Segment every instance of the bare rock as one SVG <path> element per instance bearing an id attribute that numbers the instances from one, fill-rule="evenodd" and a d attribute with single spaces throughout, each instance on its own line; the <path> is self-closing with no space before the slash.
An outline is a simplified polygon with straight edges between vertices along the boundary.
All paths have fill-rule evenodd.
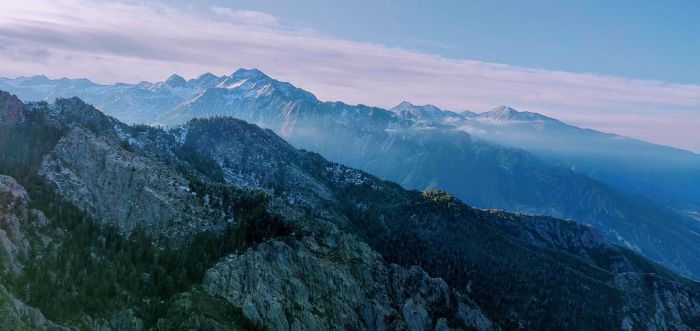
<path id="1" fill-rule="evenodd" d="M 0 175 L 0 263 L 1 261 L 0 270 L 4 270 L 13 274 L 18 274 L 21 270 L 21 266 L 17 258 L 20 253 L 28 251 L 28 243 L 21 230 L 21 223 L 26 221 L 28 213 L 27 207 L 29 200 L 27 193 L 24 188 L 17 183 L 13 178 Z"/>
<path id="2" fill-rule="evenodd" d="M 272 330 L 391 330 L 395 329 L 424 330 L 472 327 L 481 330 L 492 330 L 491 322 L 474 307 L 472 311 L 466 311 L 462 307 L 470 307 L 462 295 L 451 290 L 443 280 L 430 277 L 418 267 L 407 268 L 396 265 L 386 265 L 380 255 L 351 235 L 338 233 L 334 240 L 318 239 L 310 236 L 300 239 L 270 240 L 247 250 L 241 254 L 232 254 L 208 271 L 205 277 L 204 286 L 208 293 L 222 297 L 233 305 L 241 308 L 245 317 L 265 328 Z M 448 320 L 459 321 L 459 325 L 447 325 Z"/>
<path id="3" fill-rule="evenodd" d="M 160 235 L 179 240 L 196 233 L 222 227 L 225 222 L 222 214 L 212 213 L 206 209 L 190 190 L 188 181 L 175 171 L 154 161 L 127 151 L 109 140 L 98 137 L 89 131 L 76 127 L 61 139 L 52 152 L 45 157 L 39 173 L 57 186 L 59 193 L 90 214 L 95 219 L 115 226 L 126 233 L 138 227 L 152 234 Z"/>

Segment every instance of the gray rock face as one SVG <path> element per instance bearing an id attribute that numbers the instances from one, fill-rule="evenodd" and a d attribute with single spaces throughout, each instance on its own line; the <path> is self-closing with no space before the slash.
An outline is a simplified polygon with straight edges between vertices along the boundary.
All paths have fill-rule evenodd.
<path id="1" fill-rule="evenodd" d="M 483 120 L 493 121 L 540 122 L 558 126 L 563 123 L 533 113 L 519 112 L 507 107 L 500 107 L 491 112 L 482 114 L 480 119 L 470 119 L 429 106 L 398 105 L 393 111 L 359 105 L 353 106 L 337 102 L 322 102 L 298 89 L 282 88 L 284 84 L 259 73 L 239 74 L 227 78 L 234 84 L 206 89 L 196 97 L 173 109 L 164 109 L 156 123 L 181 124 L 190 118 L 226 115 L 236 117 L 272 130 L 295 146 L 320 153 L 330 160 L 360 169 L 408 188 L 421 190 L 437 188 L 450 192 L 472 206 L 570 218 L 584 224 L 593 224 L 610 240 L 627 246 L 686 275 L 700 274 L 700 250 L 693 243 L 700 240 L 698 228 L 661 205 L 650 201 L 641 202 L 624 192 L 638 190 L 635 180 L 629 179 L 625 190 L 616 190 L 597 178 L 595 170 L 589 171 L 590 177 L 534 156 L 522 150 L 507 148 L 476 138 L 461 129 L 461 125 L 481 127 Z M 679 174 L 697 170 L 700 158 L 693 157 L 692 167 L 685 166 L 672 176 L 662 172 L 656 178 L 679 177 L 671 187 L 686 187 L 692 181 Z M 617 166 L 622 173 L 639 166 L 634 163 Z M 588 144 L 584 138 L 567 150 L 576 150 Z M 636 150 L 641 145 L 623 145 L 622 150 Z M 575 136 L 587 130 L 578 129 L 562 137 Z M 608 136 L 605 142 L 596 145 L 618 145 Z M 697 196 L 697 188 L 682 196 Z M 499 124 L 489 130 L 503 130 Z"/>
<path id="2" fill-rule="evenodd" d="M 187 287 L 165 301 L 171 311 L 155 326 L 165 329 L 230 329 L 239 315 L 272 330 L 366 329 L 371 330 L 445 330 L 457 328 L 493 329 L 493 320 L 508 329 L 547 329 L 551 324 L 562 329 L 613 329 L 617 326 L 641 329 L 648 327 L 697 329 L 696 287 L 679 277 L 626 250 L 606 243 L 594 230 L 569 221 L 475 210 L 444 194 L 411 192 L 356 170 L 328 162 L 316 154 L 297 150 L 270 132 L 229 119 L 200 120 L 174 131 L 118 126 L 81 102 L 70 100 L 59 107 L 49 106 L 47 111 L 66 132 L 41 165 L 41 175 L 58 188 L 58 193 L 89 213 L 96 221 L 117 226 L 125 232 L 140 227 L 155 235 L 182 240 L 204 229 L 215 229 L 226 222 L 205 197 L 188 193 L 186 176 L 195 175 L 213 186 L 242 186 L 271 193 L 268 211 L 283 219 L 293 230 L 246 242 L 246 248 L 210 264 L 202 285 L 206 293 L 199 298 Z M 151 327 L 149 319 L 138 316 L 140 304 L 108 310 L 106 316 L 86 316 L 84 324 L 90 329 L 138 329 Z M 624 281 L 625 265 L 641 280 Z M 620 268 L 600 264 L 598 260 L 621 260 Z M 220 178 L 208 179 L 205 171 L 224 172 Z M 661 280 L 649 282 L 648 273 L 659 271 Z M 559 320 L 545 320 L 553 310 L 561 313 Z M 209 315 L 215 306 L 233 308 Z M 73 106 L 79 106 L 86 112 L 71 114 Z M 89 123 L 82 123 L 85 113 L 91 113 Z M 208 169 L 196 168 L 203 158 Z M 466 295 L 478 301 L 479 309 Z"/>
<path id="3" fill-rule="evenodd" d="M 462 295 L 450 289 L 442 279 L 430 277 L 418 267 L 409 268 L 384 264 L 380 255 L 351 235 L 336 233 L 319 239 L 310 236 L 286 242 L 274 240 L 263 243 L 240 254 L 230 255 L 206 273 L 204 286 L 209 293 L 222 297 L 235 306 L 240 307 L 246 317 L 270 330 L 394 330 L 398 329 L 419 330 L 431 330 L 440 326 L 444 329 L 471 327 L 480 330 L 489 330 L 493 328 L 492 324 L 478 309 L 469 305 Z M 456 321 L 457 325 L 448 325 L 446 320 Z"/>
<path id="4" fill-rule="evenodd" d="M 409 269 L 385 265 L 379 254 L 353 236 L 341 232 L 332 224 L 319 220 L 308 220 L 296 215 L 295 222 L 309 233 L 319 230 L 327 236 L 310 235 L 299 241 L 290 238 L 290 243 L 274 240 L 252 248 L 240 255 L 231 255 L 207 273 L 204 285 L 210 294 L 224 297 L 229 303 L 243 311 L 244 316 L 269 328 L 283 330 L 315 330 L 357 328 L 364 329 L 433 328 L 441 317 L 443 327 L 455 327 L 445 321 L 458 321 L 456 327 L 478 325 L 483 329 L 489 329 L 492 323 L 476 308 L 471 308 L 462 295 L 450 290 L 442 279 L 433 279 L 418 268 Z M 220 212 L 205 207 L 189 190 L 187 181 L 175 171 L 144 156 L 125 150 L 109 137 L 100 137 L 76 125 L 65 135 L 45 158 L 39 173 L 57 186 L 58 192 L 101 222 L 114 225 L 126 233 L 138 226 L 152 233 L 180 240 L 192 235 L 225 224 Z M 245 151 L 244 146 L 222 144 L 209 153 L 218 156 L 223 169 L 227 170 L 225 179 L 232 184 L 255 189 L 269 189 L 266 173 L 284 172 L 286 182 L 296 196 L 317 199 L 332 199 L 327 188 L 308 175 L 302 165 L 290 161 L 300 158 L 296 154 L 285 164 L 266 164 L 284 157 L 265 153 L 299 153 L 285 143 L 276 149 L 277 144 L 260 144 L 261 137 L 247 137 L 258 142 L 249 144 L 240 139 L 230 139 L 225 142 L 243 144 L 251 148 L 265 146 L 271 150 Z M 98 328 L 115 328 L 114 323 L 136 330 L 140 327 L 128 314 L 123 318 L 116 316 L 110 320 L 99 320 L 85 322 Z M 351 185 L 364 177 L 347 170 L 335 180 Z M 283 200 L 276 199 L 274 209 L 298 210 L 288 206 L 288 197 Z M 192 319 L 186 323 L 210 323 L 207 319 Z M 236 284 L 244 284 L 245 288 L 236 288 Z M 239 135 L 249 130 L 232 132 Z M 256 130 L 252 133 L 272 134 Z M 260 185 L 255 185 L 255 180 L 262 180 Z M 278 138 L 268 137 L 276 143 Z M 240 177 L 232 177 L 235 171 Z"/>
<path id="5" fill-rule="evenodd" d="M 22 121 L 24 117 L 25 107 L 24 105 L 16 96 L 4 91 L 0 91 L 0 125 L 11 124 Z"/>
<path id="6" fill-rule="evenodd" d="M 700 201 L 699 158 L 695 154 L 571 126 L 535 113 L 521 112 L 504 106 L 479 115 L 467 112 L 457 114 L 428 105 L 419 107 L 406 102 L 390 110 L 335 102 L 321 102 L 310 93 L 283 82 L 276 81 L 257 70 L 238 70 L 234 75 L 218 77 L 209 74 L 187 81 L 176 75 L 161 83 L 117 84 L 105 87 L 85 80 L 50 80 L 42 76 L 0 80 L 0 88 L 10 90 L 29 101 L 78 95 L 125 122 L 176 125 L 195 117 L 232 116 L 269 128 L 295 145 L 321 153 L 331 160 L 355 167 L 414 189 L 439 188 L 450 192 L 471 205 L 483 208 L 493 208 L 571 218 L 600 228 L 608 239 L 627 246 L 686 275 L 700 275 L 700 250 L 693 244 L 699 240 L 698 226 L 668 210 L 669 205 L 682 212 L 697 212 Z M 661 203 L 641 202 L 623 192 L 643 194 Z M 483 139 L 538 154 L 544 161 L 525 152 L 484 142 Z M 241 179 L 234 171 L 228 178 L 232 182 Z"/>
<path id="7" fill-rule="evenodd" d="M 56 147 L 43 161 L 40 174 L 55 184 L 61 194 L 93 216 L 96 220 L 116 226 L 125 233 L 139 226 L 151 233 L 164 234 L 171 238 L 184 238 L 198 232 L 222 226 L 225 222 L 218 213 L 209 213 L 189 190 L 187 180 L 173 170 L 146 158 L 136 155 L 105 139 L 99 138 L 89 131 L 76 127 L 60 140 Z"/>
<path id="8" fill-rule="evenodd" d="M 684 288 L 677 283 L 666 281 L 654 274 L 643 275 L 632 273 L 623 273 L 618 275 L 610 282 L 613 287 L 623 290 L 631 296 L 645 294 L 653 298 L 654 305 L 645 307 L 639 301 L 629 300 L 623 308 L 628 313 L 622 322 L 621 329 L 626 330 L 640 329 L 653 330 L 681 330 L 685 331 L 696 330 L 695 326 L 700 325 L 700 297 Z"/>
<path id="9" fill-rule="evenodd" d="M 25 221 L 28 215 L 27 205 L 29 200 L 25 189 L 21 186 L 11 177 L 0 175 L 0 263 L 1 261 L 0 270 L 14 274 L 18 274 L 21 270 L 21 265 L 17 259 L 19 254 L 28 250 L 28 243 L 21 230 L 21 223 Z"/>
<path id="10" fill-rule="evenodd" d="M 323 233 L 317 220 L 309 219 L 296 209 L 310 207 L 313 212 L 347 230 L 351 225 L 342 213 L 335 212 L 333 206 L 344 203 L 360 210 L 382 203 L 385 196 L 398 196 L 392 203 L 408 197 L 399 188 L 380 181 L 359 171 L 325 161 L 310 154 L 295 149 L 270 133 L 239 121 L 224 118 L 215 120 L 196 120 L 170 133 L 178 136 L 182 144 L 216 160 L 224 172 L 224 180 L 230 184 L 268 191 L 276 196 L 275 202 L 283 215 L 298 214 L 292 222 L 310 233 Z M 469 227 L 489 223 L 505 235 L 516 238 L 526 245 L 516 250 L 531 247 L 540 252 L 552 251 L 575 256 L 591 266 L 614 273 L 632 271 L 641 272 L 640 265 L 628 258 L 630 253 L 606 241 L 603 236 L 592 228 L 575 222 L 539 216 L 530 216 L 499 212 L 473 211 L 463 215 L 465 227 L 457 231 L 463 236 L 470 232 Z M 249 292 L 247 302 L 243 299 L 229 300 L 233 305 L 243 310 L 248 317 L 263 324 L 283 328 L 285 323 L 290 329 L 294 322 L 288 310 L 274 307 L 290 307 L 295 301 L 267 300 L 261 293 L 269 291 L 265 288 L 257 292 Z M 283 246 L 287 248 L 261 246 L 241 255 L 234 255 L 229 269 L 248 270 L 247 263 L 264 270 L 265 256 L 272 260 L 306 246 L 286 241 Z M 403 327 L 419 327 L 426 323 L 422 309 L 428 312 L 431 327 L 440 328 L 453 319 L 447 319 L 443 322 L 431 315 L 430 307 L 418 305 L 417 300 L 407 298 L 391 304 L 393 316 L 399 316 Z M 434 215 L 434 219 L 422 224 L 403 223 L 403 227 L 425 230 L 439 229 L 423 238 L 429 241 L 428 247 L 442 247 L 443 238 L 449 242 L 442 229 L 445 220 Z M 472 313 L 467 304 L 462 310 L 464 318 L 472 324 L 484 326 L 491 322 Z M 497 255 L 480 268 L 498 268 L 504 263 L 520 264 L 516 261 L 504 262 Z M 376 320 L 374 305 L 360 311 L 361 321 Z M 281 274 L 303 279 L 313 278 L 276 266 L 270 270 L 286 270 Z M 363 197 L 348 201 L 344 193 L 361 189 Z M 280 191 L 274 190 L 270 178 L 281 177 L 284 189 Z M 601 300 L 589 289 L 578 292 L 587 300 Z M 480 228 L 469 241 L 476 242 L 491 230 Z M 468 243 L 457 240 L 460 244 L 446 248 L 447 252 L 464 249 Z M 380 325 L 387 325 L 386 321 L 373 323 L 363 322 L 362 326 L 373 329 Z M 651 317 L 644 310 L 636 310 L 640 322 Z M 476 285 L 475 292 L 483 293 L 489 281 Z M 458 268 L 471 260 L 456 256 Z M 639 304 L 643 301 L 639 296 L 625 299 Z M 530 266 L 524 269 L 547 269 L 546 265 Z M 226 291 L 220 289 L 210 293 L 225 296 Z M 329 235 L 318 235 L 314 240 L 320 242 Z M 437 261 L 446 255 L 441 254 L 430 257 Z M 291 295 L 294 291 L 286 292 L 282 289 L 273 290 L 281 293 Z M 260 283 L 269 284 L 268 278 L 261 277 Z M 146 147 L 156 144 L 141 140 Z M 511 277 L 495 272 L 494 277 Z M 245 288 L 257 288 L 258 285 L 247 284 Z M 595 289 L 604 293 L 609 293 L 608 289 Z M 557 283 L 564 288 L 568 288 L 568 284 Z M 477 245 L 469 249 L 477 250 L 481 248 Z M 551 281 L 557 281 L 557 276 L 551 276 Z M 285 316 L 284 323 L 278 316 Z M 452 208 L 461 204 L 454 202 Z M 604 279 L 609 276 L 597 275 Z M 328 285 L 318 280 L 318 284 Z M 217 274 L 216 279 L 224 276 Z"/>
<path id="11" fill-rule="evenodd" d="M 589 225 L 583 225 L 574 221 L 568 220 L 561 220 L 543 216 L 531 216 L 520 214 L 515 214 L 491 210 L 488 213 L 492 215 L 495 222 L 500 228 L 511 235 L 539 248 L 545 248 L 561 250 L 587 259 L 591 259 L 591 251 L 602 249 L 616 249 L 614 245 L 605 239 L 601 233 Z"/>
<path id="12" fill-rule="evenodd" d="M 265 191 L 272 194 L 276 181 L 278 186 L 284 186 L 288 192 L 287 199 L 310 204 L 318 203 L 318 199 L 331 199 L 331 192 L 304 167 L 309 165 L 298 161 L 304 157 L 303 152 L 296 149 L 278 137 L 271 130 L 260 130 L 256 127 L 242 121 L 230 119 L 222 119 L 218 121 L 193 121 L 175 131 L 182 136 L 183 146 L 195 149 L 200 153 L 211 157 L 221 167 L 226 183 L 236 186 Z"/>

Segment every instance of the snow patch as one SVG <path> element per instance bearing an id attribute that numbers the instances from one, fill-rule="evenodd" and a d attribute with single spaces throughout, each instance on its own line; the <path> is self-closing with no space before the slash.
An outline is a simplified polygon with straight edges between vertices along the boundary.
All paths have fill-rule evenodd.
<path id="1" fill-rule="evenodd" d="M 128 141 L 133 138 L 131 135 L 123 131 L 119 125 L 115 124 L 113 124 L 113 127 L 120 140 L 124 141 Z"/>
<path id="2" fill-rule="evenodd" d="M 242 85 L 248 81 L 248 79 L 242 79 L 242 80 L 232 83 L 226 84 L 226 81 L 221 83 L 218 87 L 228 89 L 234 89 L 241 86 Z"/>

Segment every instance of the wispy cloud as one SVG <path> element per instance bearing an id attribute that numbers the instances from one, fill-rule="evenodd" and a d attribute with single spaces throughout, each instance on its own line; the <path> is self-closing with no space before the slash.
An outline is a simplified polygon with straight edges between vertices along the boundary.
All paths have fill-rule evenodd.
<path id="1" fill-rule="evenodd" d="M 418 103 L 429 103 L 450 109 L 482 111 L 501 104 L 507 104 L 519 109 L 538 112 L 570 122 L 656 142 L 700 151 L 700 86 L 588 74 L 525 68 L 501 64 L 455 59 L 331 37 L 318 32 L 281 24 L 279 19 L 269 14 L 224 7 L 211 8 L 209 16 L 160 3 L 95 2 L 86 0 L 25 0 L 0 2 L 0 75 L 8 76 L 42 74 L 52 77 L 86 77 L 100 82 L 161 80 L 173 73 L 193 77 L 207 71 L 219 74 L 229 73 L 240 67 L 256 67 L 276 78 L 289 81 L 316 94 L 321 99 L 384 106 L 391 106 L 405 99 Z"/>
<path id="2" fill-rule="evenodd" d="M 231 8 L 223 7 L 210 7 L 211 11 L 220 16 L 225 17 L 231 19 L 235 22 L 246 24 L 257 25 L 264 25 L 273 26 L 278 24 L 278 18 L 270 14 L 262 12 L 257 11 L 241 10 L 235 10 Z"/>

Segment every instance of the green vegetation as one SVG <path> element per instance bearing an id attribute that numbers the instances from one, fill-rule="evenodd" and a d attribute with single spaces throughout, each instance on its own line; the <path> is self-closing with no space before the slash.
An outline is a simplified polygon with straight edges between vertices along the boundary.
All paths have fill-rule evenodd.
<path id="1" fill-rule="evenodd" d="M 186 162 L 178 166 L 178 171 L 191 177 L 195 177 L 192 174 L 197 173 L 204 175 L 207 179 L 218 182 L 224 182 L 224 175 L 222 170 L 216 162 L 216 161 L 204 155 L 202 155 L 192 148 L 186 145 L 185 147 L 181 148 L 176 151 L 176 156 L 182 161 Z"/>
<path id="2" fill-rule="evenodd" d="M 36 197 L 32 202 L 32 207 L 43 210 L 51 221 L 48 226 L 42 227 L 38 225 L 34 216 L 29 223 L 34 229 L 28 233 L 34 233 L 32 254 L 25 262 L 26 267 L 21 279 L 16 282 L 15 288 L 27 303 L 42 310 L 47 317 L 56 321 L 79 323 L 79 319 L 85 315 L 96 317 L 126 308 L 134 308 L 138 317 L 142 319 L 146 326 L 154 326 L 166 313 L 175 295 L 188 291 L 194 286 L 201 283 L 204 273 L 220 258 L 236 249 L 243 249 L 256 240 L 261 240 L 269 235 L 263 229 L 275 229 L 277 234 L 281 234 L 280 227 L 274 226 L 256 228 L 254 223 L 277 219 L 260 212 L 242 218 L 227 229 L 224 235 L 211 233 L 200 234 L 183 247 L 171 247 L 166 244 L 156 245 L 157 240 L 141 230 L 134 230 L 126 238 L 113 227 L 100 226 L 71 204 L 53 195 Z M 259 196 L 235 196 L 242 205 L 234 207 L 234 213 L 250 210 L 260 210 L 266 201 Z M 42 245 L 42 236 L 53 239 L 47 246 Z"/>
<path id="3" fill-rule="evenodd" d="M 616 315 L 625 301 L 624 293 L 606 284 L 615 275 L 575 256 L 558 251 L 540 249 L 505 234 L 498 226 L 499 216 L 472 209 L 446 193 L 435 190 L 424 192 L 407 192 L 388 184 L 381 191 L 355 185 L 339 187 L 334 196 L 341 197 L 339 204 L 343 212 L 350 219 L 350 227 L 383 256 L 387 262 L 403 265 L 418 265 L 432 275 L 442 277 L 451 286 L 464 290 L 494 321 L 506 329 L 567 330 L 571 329 L 592 330 L 616 329 L 622 317 Z M 641 301 L 649 299 L 653 303 L 653 298 L 637 298 Z M 653 316 L 652 306 L 648 312 Z"/>
<path id="4" fill-rule="evenodd" d="M 200 181 L 192 180 L 189 187 L 203 202 L 206 198 L 211 209 L 224 211 L 226 218 L 232 221 L 223 234 L 222 246 L 219 252 L 239 251 L 267 238 L 281 238 L 289 235 L 293 232 L 291 226 L 283 221 L 279 216 L 269 213 L 266 208 L 269 198 L 264 192 L 244 190 L 223 184 L 210 182 L 206 183 Z"/>
<path id="5" fill-rule="evenodd" d="M 156 143 L 144 148 L 133 146 L 133 153 L 141 153 L 178 169 L 190 180 L 190 189 L 212 213 L 220 213 L 230 222 L 226 228 L 194 236 L 188 242 L 168 243 L 138 228 L 126 235 L 109 226 L 100 226 L 72 204 L 64 200 L 36 174 L 44 154 L 50 150 L 64 131 L 62 127 L 30 112 L 30 121 L 11 127 L 0 127 L 0 172 L 11 175 L 27 188 L 32 199 L 31 207 L 44 211 L 49 219 L 48 225 L 40 224 L 37 213 L 28 222 L 32 251 L 25 259 L 25 274 L 7 285 L 13 295 L 40 309 L 52 320 L 77 324 L 86 315 L 97 318 L 131 308 L 147 327 L 193 329 L 223 325 L 254 329 L 238 310 L 219 299 L 207 296 L 199 286 L 206 271 L 224 255 L 241 251 L 267 238 L 290 238 L 295 230 L 279 217 L 268 212 L 269 198 L 263 193 L 237 189 L 224 184 L 223 171 L 207 150 L 224 138 L 242 145 L 232 147 L 240 173 L 258 175 L 278 192 L 298 193 L 298 187 L 285 176 L 284 168 L 293 165 L 327 188 L 333 198 L 306 205 L 308 216 L 338 221 L 343 230 L 357 235 L 381 254 L 386 262 L 408 266 L 417 265 L 472 298 L 491 319 L 506 329 L 565 330 L 616 330 L 627 311 L 647 319 L 655 314 L 656 293 L 666 290 L 667 284 L 656 280 L 676 281 L 682 296 L 687 288 L 697 290 L 680 277 L 627 250 L 590 250 L 588 259 L 566 250 L 539 246 L 509 229 L 521 227 L 527 219 L 518 215 L 474 210 L 448 194 L 437 190 L 422 192 L 404 190 L 395 184 L 374 180 L 345 180 L 342 176 L 354 173 L 342 171 L 316 154 L 296 151 L 270 134 L 236 120 L 201 120 L 218 125 L 192 130 L 183 146 L 171 146 L 155 156 L 148 153 L 161 147 Z M 644 275 L 640 291 L 623 291 L 610 285 L 617 273 L 629 266 L 631 275 Z M 108 129 L 103 120 L 88 120 L 93 130 Z M 157 134 L 161 131 L 140 127 L 139 134 Z M 697 319 L 685 322 L 693 329 L 700 326 Z M 453 316 L 452 312 L 437 312 L 438 316 Z"/>
<path id="6" fill-rule="evenodd" d="M 422 197 L 429 201 L 442 206 L 442 207 L 449 208 L 455 205 L 455 198 L 446 192 L 436 189 L 432 189 L 421 193 Z"/>
<path id="7" fill-rule="evenodd" d="M 249 320 L 244 317 L 241 311 L 223 299 L 207 295 L 200 287 L 195 287 L 186 293 L 179 294 L 172 299 L 168 310 L 165 314 L 158 322 L 156 326 L 156 330 L 262 330 L 262 328 L 254 324 Z"/>
<path id="8" fill-rule="evenodd" d="M 29 185 L 36 184 L 36 173 L 40 166 L 43 156 L 51 150 L 66 131 L 59 126 L 47 122 L 42 112 L 26 112 L 27 117 L 26 122 L 8 126 L 0 124 L 0 174 L 11 176 L 24 185 Z"/>
<path id="9" fill-rule="evenodd" d="M 8 284 L 18 298 L 42 311 L 46 317 L 57 322 L 79 325 L 84 315 L 99 318 L 124 309 L 133 309 L 146 327 L 156 327 L 161 319 L 172 316 L 172 306 L 177 300 L 180 293 L 187 292 L 201 282 L 205 272 L 220 258 L 235 251 L 240 251 L 259 241 L 272 237 L 284 237 L 292 231 L 279 217 L 269 214 L 266 209 L 268 198 L 264 193 L 241 190 L 222 185 L 193 180 L 191 189 L 204 201 L 205 197 L 212 207 L 226 211 L 226 217 L 232 221 L 224 231 L 198 234 L 187 243 L 170 243 L 148 235 L 143 229 L 136 229 L 127 234 L 119 233 L 115 227 L 100 225 L 71 203 L 60 196 L 51 185 L 38 176 L 37 171 L 45 154 L 51 150 L 65 130 L 60 126 L 47 122 L 41 112 L 31 111 L 27 122 L 11 126 L 0 126 L 0 172 L 14 177 L 27 189 L 31 199 L 30 208 L 41 210 L 49 220 L 48 224 L 40 224 L 37 213 L 30 213 L 30 218 L 24 229 L 30 236 L 31 249 L 29 256 L 22 258 L 25 268 L 21 277 Z M 243 319 L 241 313 L 234 313 L 226 323 L 235 323 L 239 328 L 250 329 L 252 325 Z M 187 160 L 202 169 L 210 166 L 206 159 L 194 157 Z M 195 297 L 199 303 L 207 303 L 201 293 Z M 170 323 L 161 321 L 161 326 Z"/>

